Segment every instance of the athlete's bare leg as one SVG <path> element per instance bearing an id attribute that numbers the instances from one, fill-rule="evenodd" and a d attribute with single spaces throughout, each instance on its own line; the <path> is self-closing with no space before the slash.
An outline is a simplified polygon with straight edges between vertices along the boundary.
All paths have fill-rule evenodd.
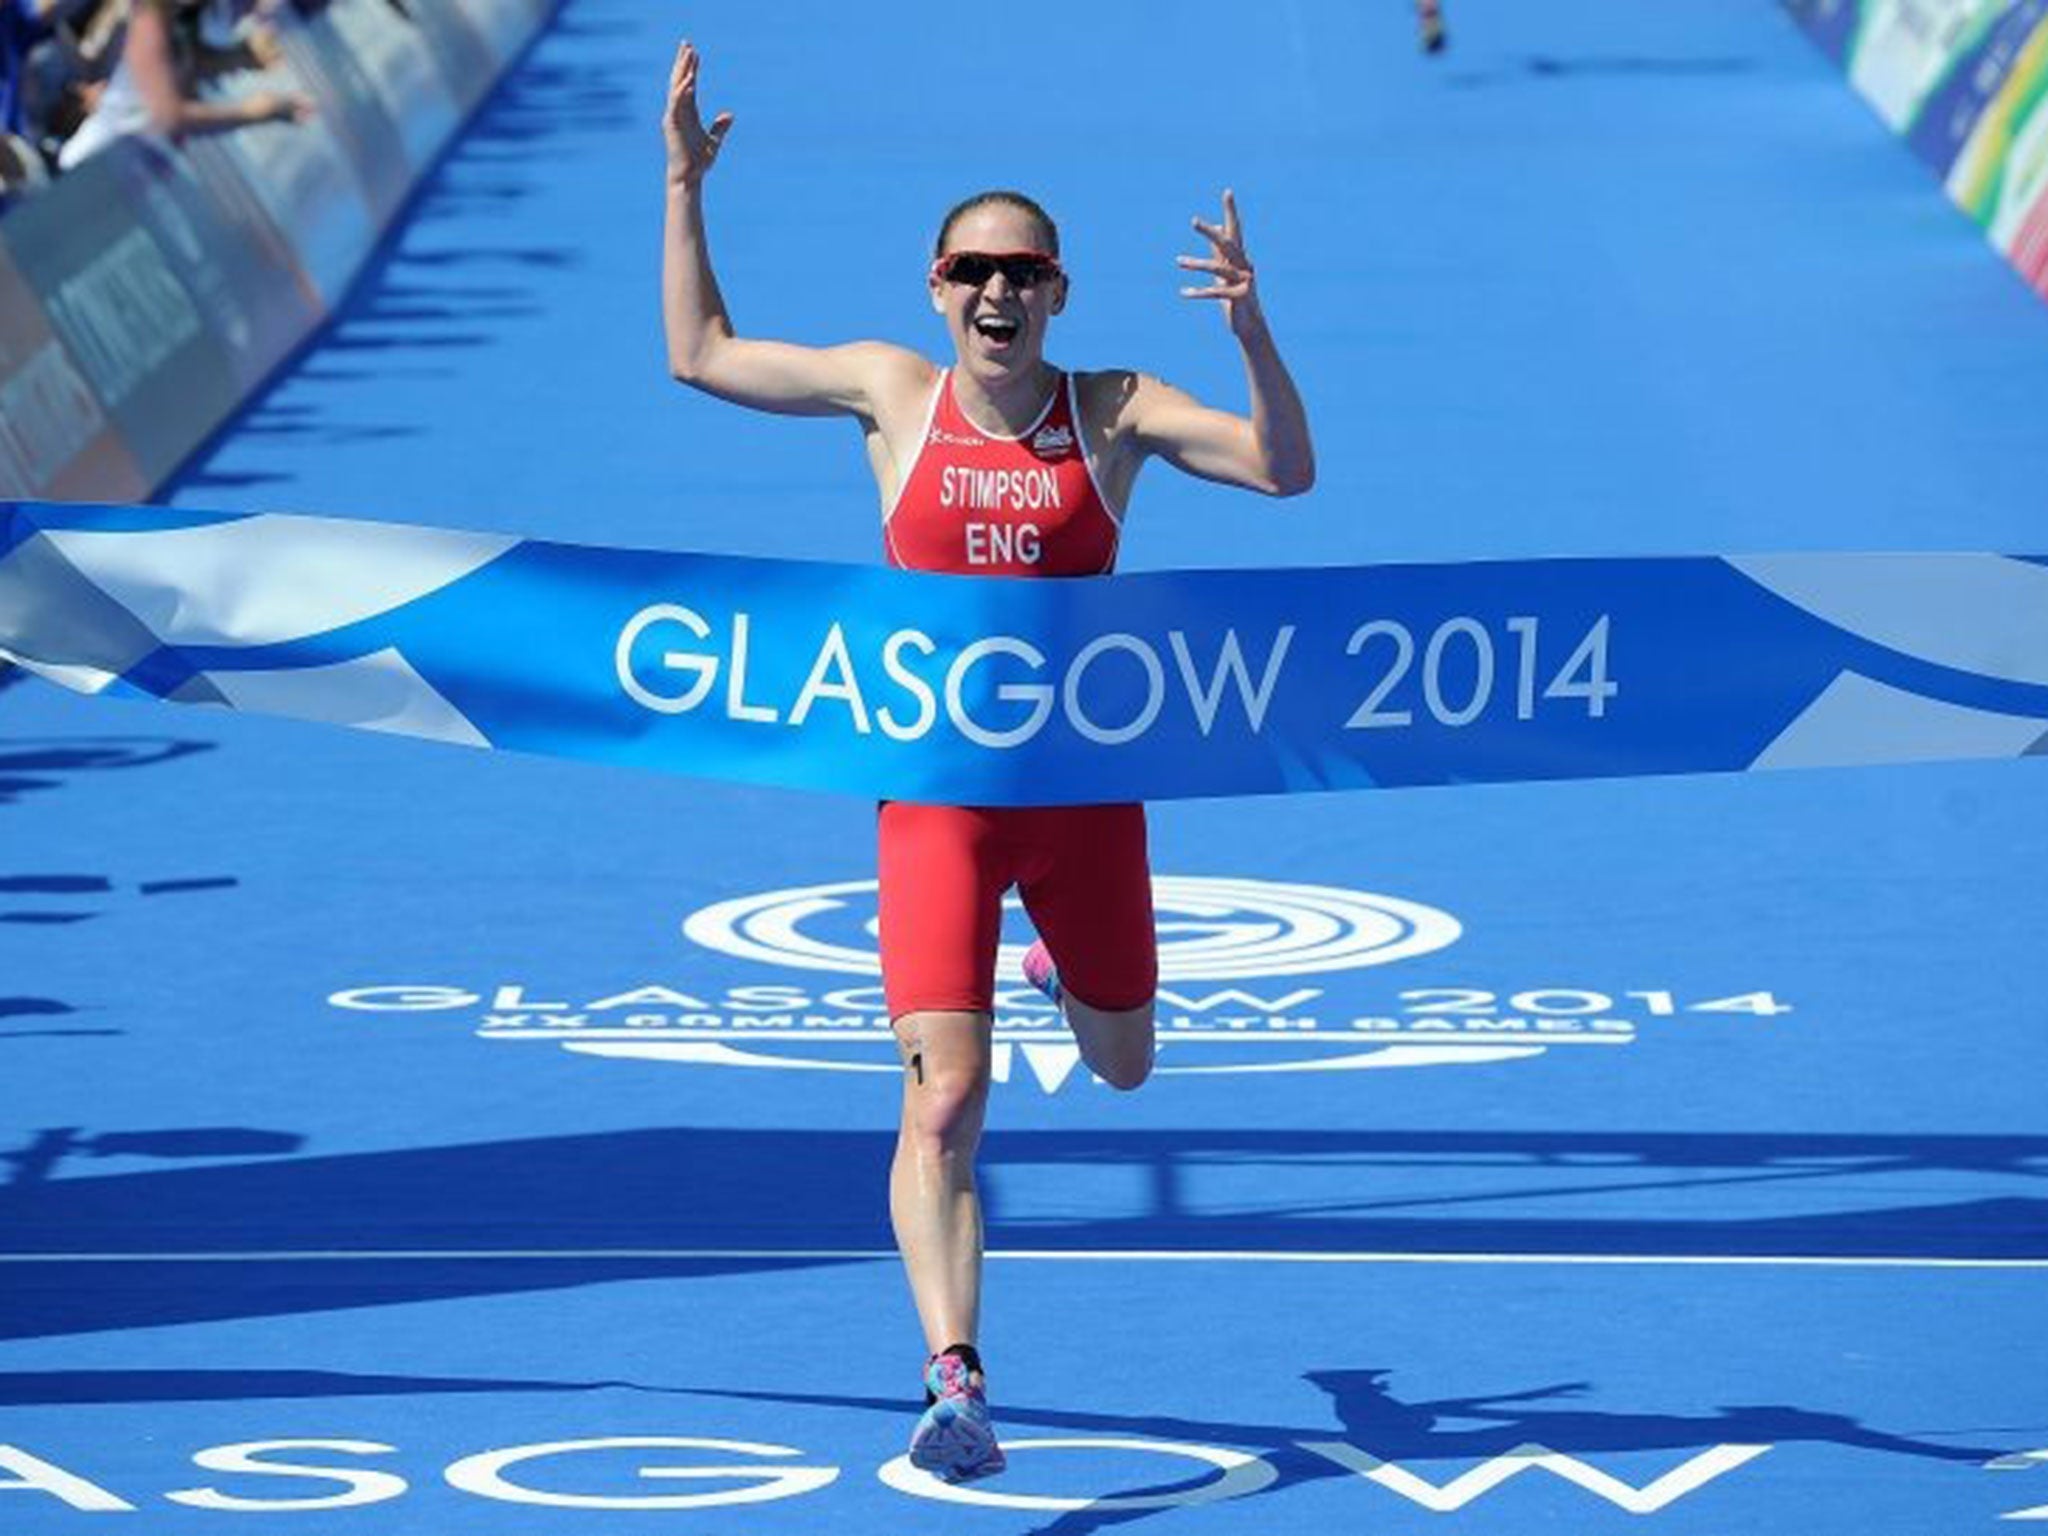
<path id="1" fill-rule="evenodd" d="M 907 1014 L 893 1022 L 905 1068 L 902 1119 L 891 1177 L 892 1223 L 930 1353 L 958 1343 L 977 1344 L 984 1232 L 973 1167 L 983 1127 L 990 1080 L 992 1019 L 987 1013 L 930 1011 Z"/>
<path id="2" fill-rule="evenodd" d="M 1150 1077 L 1155 1055 L 1154 1003 L 1150 1002 L 1131 1010 L 1099 1010 L 1081 1001 L 1070 992 L 1063 993 L 1060 1006 L 1080 1048 L 1083 1059 L 1094 1074 L 1115 1089 L 1134 1090 Z"/>

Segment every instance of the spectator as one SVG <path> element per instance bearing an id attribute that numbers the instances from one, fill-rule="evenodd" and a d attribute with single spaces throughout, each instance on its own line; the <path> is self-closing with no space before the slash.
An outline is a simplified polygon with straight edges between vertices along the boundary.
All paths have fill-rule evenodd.
<path id="1" fill-rule="evenodd" d="M 1416 17 L 1418 28 L 1418 41 L 1423 51 L 1430 53 L 1441 53 L 1447 45 L 1447 34 L 1440 0 L 1416 0 Z"/>
<path id="2" fill-rule="evenodd" d="M 51 36 L 49 13 L 58 0 L 0 0 L 0 132 L 21 135 L 25 128 L 24 98 L 28 56 L 35 46 Z"/>
<path id="3" fill-rule="evenodd" d="M 201 80 L 240 70 L 267 71 L 283 61 L 283 51 L 275 29 L 265 17 L 280 8 L 276 0 L 259 0 L 253 8 L 242 0 L 205 0 L 198 5 L 195 30 L 198 43 L 196 70 Z"/>
<path id="4" fill-rule="evenodd" d="M 34 136 L 25 108 L 30 53 L 51 35 L 51 13 L 60 0 L 0 0 L 0 196 L 46 179 L 46 170 L 34 146 Z"/>
<path id="5" fill-rule="evenodd" d="M 265 122 L 305 122 L 314 112 L 312 100 L 298 92 L 262 90 L 236 100 L 206 101 L 197 97 L 198 73 L 195 47 L 186 40 L 180 22 L 204 0 L 135 0 L 120 58 L 94 109 L 60 151 L 59 166 L 68 170 L 122 136 L 135 133 L 153 133 L 175 142 L 189 135 L 219 132 Z"/>
<path id="6" fill-rule="evenodd" d="M 41 156 L 32 143 L 17 134 L 0 134 L 0 206 L 4 206 L 7 199 L 26 189 L 43 184 L 49 176 Z"/>
<path id="7" fill-rule="evenodd" d="M 128 0 L 0 0 L 0 196 L 44 181 L 56 166 L 58 147 L 85 116 L 112 66 L 128 12 Z"/>

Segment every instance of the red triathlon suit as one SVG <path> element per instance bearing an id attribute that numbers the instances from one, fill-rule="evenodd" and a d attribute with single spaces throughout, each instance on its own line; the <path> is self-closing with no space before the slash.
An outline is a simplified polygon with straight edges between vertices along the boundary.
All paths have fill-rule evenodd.
<path id="1" fill-rule="evenodd" d="M 884 802 L 879 811 L 880 952 L 890 1018 L 918 1010 L 992 1012 L 1003 895 L 1013 885 L 1057 965 L 1063 989 L 1097 1009 L 1132 1009 L 1152 1000 L 1157 965 L 1143 806 L 1126 804 L 1033 808 L 979 808 Z M 1113 566 L 1121 528 L 1084 456 L 1073 376 L 1062 373 L 1039 419 L 1013 438 L 987 433 L 966 419 L 955 400 L 949 368 L 935 386 L 921 445 L 884 523 L 888 562 L 912 570 L 1019 577 L 1077 577 L 1107 574 Z"/>

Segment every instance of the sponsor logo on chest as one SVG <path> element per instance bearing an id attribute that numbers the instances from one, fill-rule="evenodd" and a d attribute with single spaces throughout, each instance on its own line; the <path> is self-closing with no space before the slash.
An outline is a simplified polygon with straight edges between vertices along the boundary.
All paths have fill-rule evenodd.
<path id="1" fill-rule="evenodd" d="M 1042 428 L 1032 437 L 1030 446 L 1034 452 L 1042 455 L 1063 454 L 1072 449 L 1074 442 L 1073 430 L 1066 424 L 1052 424 Z"/>

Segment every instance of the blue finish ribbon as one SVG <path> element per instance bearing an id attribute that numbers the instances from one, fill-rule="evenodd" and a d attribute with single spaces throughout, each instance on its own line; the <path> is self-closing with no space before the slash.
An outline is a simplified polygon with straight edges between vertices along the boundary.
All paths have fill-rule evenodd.
<path id="1" fill-rule="evenodd" d="M 1029 805 L 2048 754 L 2048 557 L 1903 553 L 1517 561 L 1345 568 L 1187 571 L 1041 581 L 946 576 L 811 562 L 601 548 L 372 522 L 17 502 L 0 504 L 0 654 L 66 686 L 305 718 L 480 746 L 638 765 L 707 777 L 938 803 Z"/>

